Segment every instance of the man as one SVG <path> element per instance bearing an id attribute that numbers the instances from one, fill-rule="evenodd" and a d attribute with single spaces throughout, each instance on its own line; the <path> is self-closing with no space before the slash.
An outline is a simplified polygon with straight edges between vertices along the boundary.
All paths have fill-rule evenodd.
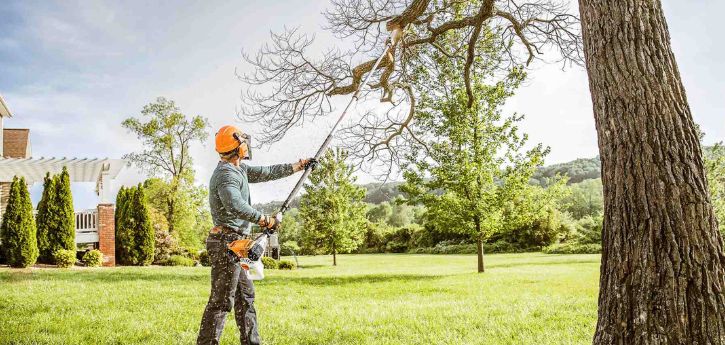
<path id="1" fill-rule="evenodd" d="M 211 294 L 204 312 L 196 344 L 218 344 L 223 330 L 226 314 L 234 307 L 236 323 L 240 331 L 240 338 L 242 345 L 261 344 L 254 305 L 254 285 L 240 266 L 227 255 L 227 244 L 235 240 L 250 238 L 251 223 L 257 223 L 261 228 L 274 229 L 276 221 L 275 216 L 265 215 L 252 207 L 248 183 L 264 182 L 285 177 L 302 170 L 315 163 L 313 159 L 301 160 L 293 164 L 282 164 L 263 167 L 248 166 L 239 162 L 245 159 L 251 159 L 251 138 L 233 126 L 224 126 L 217 132 L 215 140 L 216 149 L 221 158 L 211 178 L 209 185 L 209 200 L 212 218 L 215 226 L 207 237 L 206 245 L 211 265 Z"/>

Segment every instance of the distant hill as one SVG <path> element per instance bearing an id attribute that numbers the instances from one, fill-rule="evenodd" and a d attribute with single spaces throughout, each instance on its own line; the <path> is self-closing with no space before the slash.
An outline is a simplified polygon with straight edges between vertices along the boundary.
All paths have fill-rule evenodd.
<path id="1" fill-rule="evenodd" d="M 568 184 L 578 183 L 585 180 L 599 178 L 601 174 L 601 165 L 599 156 L 592 158 L 584 158 L 578 159 L 568 162 L 550 165 L 539 168 L 532 178 L 530 183 L 542 186 L 548 185 L 549 181 L 558 174 L 569 177 Z M 375 183 L 366 184 L 362 185 L 367 191 L 364 201 L 373 204 L 378 204 L 386 201 L 390 201 L 401 195 L 399 187 L 403 182 L 397 182 Z M 283 201 L 274 201 L 266 203 L 260 204 L 255 204 L 254 207 L 259 210 L 266 213 L 272 213 L 277 211 L 281 205 Z M 299 196 L 292 201 L 291 208 L 299 207 Z"/>
<path id="2" fill-rule="evenodd" d="M 388 182 L 384 183 L 373 183 L 361 185 L 361 187 L 366 188 L 366 196 L 364 200 L 365 202 L 373 204 L 379 204 L 386 201 L 391 201 L 402 194 L 399 190 L 399 186 L 404 182 Z M 258 204 L 254 204 L 253 207 L 265 213 L 272 213 L 278 211 L 281 206 L 283 201 L 273 201 L 271 202 Z M 299 195 L 291 202 L 291 208 L 299 207 Z"/>
<path id="3" fill-rule="evenodd" d="M 601 166 L 600 157 L 598 156 L 593 158 L 581 158 L 568 162 L 550 165 L 539 168 L 532 178 L 530 183 L 542 186 L 548 185 L 549 181 L 558 174 L 562 176 L 569 176 L 568 184 L 572 184 L 581 182 L 585 180 L 594 179 L 601 177 Z"/>

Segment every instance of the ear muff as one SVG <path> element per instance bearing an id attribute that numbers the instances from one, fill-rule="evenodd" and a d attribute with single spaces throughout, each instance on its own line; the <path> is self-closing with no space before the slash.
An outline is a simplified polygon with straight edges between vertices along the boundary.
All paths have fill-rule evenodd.
<path id="1" fill-rule="evenodd" d="M 237 132 L 232 135 L 239 142 L 239 146 L 237 148 L 237 152 L 241 159 L 248 160 L 252 160 L 251 140 L 251 136 L 247 134 Z"/>

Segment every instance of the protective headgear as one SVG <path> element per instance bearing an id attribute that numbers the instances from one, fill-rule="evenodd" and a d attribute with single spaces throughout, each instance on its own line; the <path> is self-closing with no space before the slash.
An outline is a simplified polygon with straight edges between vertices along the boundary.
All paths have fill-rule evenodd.
<path id="1" fill-rule="evenodd" d="M 252 156 L 251 151 L 251 136 L 244 133 L 234 126 L 228 125 L 221 127 L 215 136 L 215 147 L 217 152 L 222 156 L 229 157 L 227 156 L 237 155 L 242 159 L 251 159 Z"/>

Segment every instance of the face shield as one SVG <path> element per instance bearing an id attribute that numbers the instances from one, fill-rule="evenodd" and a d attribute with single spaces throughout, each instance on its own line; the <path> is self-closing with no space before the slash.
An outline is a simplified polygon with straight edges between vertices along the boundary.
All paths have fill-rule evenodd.
<path id="1" fill-rule="evenodd" d="M 252 160 L 252 140 L 251 135 L 244 133 L 238 132 L 233 134 L 234 138 L 240 143 L 239 150 L 239 154 L 241 159 L 246 160 Z"/>

